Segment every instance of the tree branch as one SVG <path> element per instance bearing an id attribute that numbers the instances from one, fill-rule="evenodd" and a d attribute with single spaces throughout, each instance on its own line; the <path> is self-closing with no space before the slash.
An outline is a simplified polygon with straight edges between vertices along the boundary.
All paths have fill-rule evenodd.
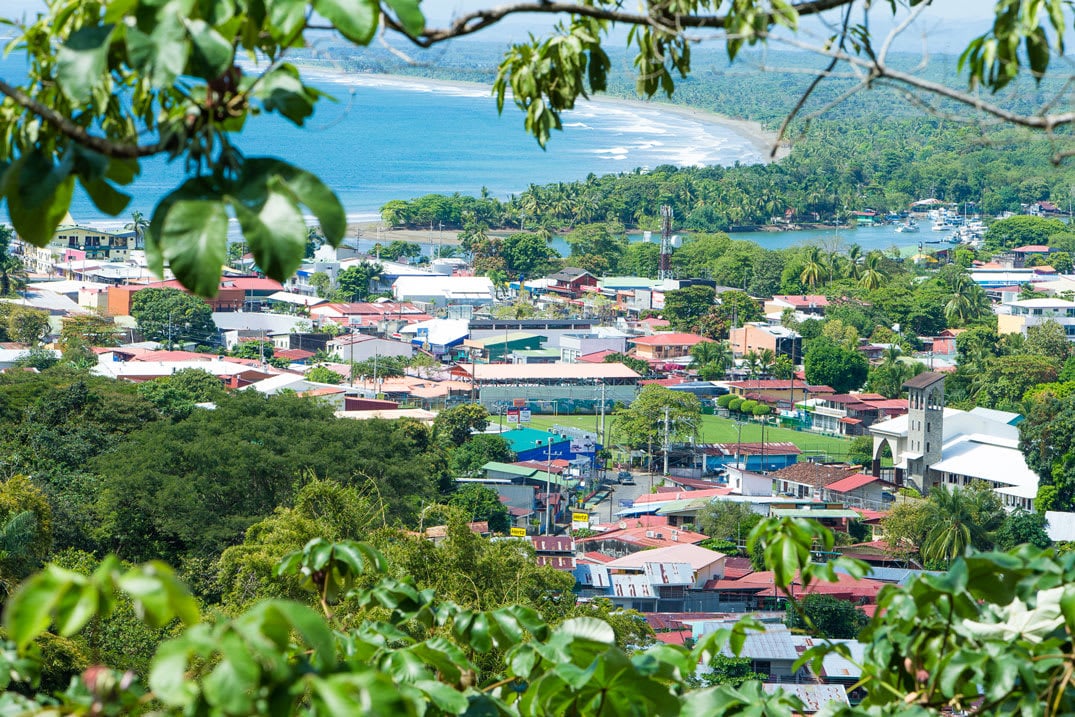
<path id="1" fill-rule="evenodd" d="M 166 151 L 161 143 L 146 145 L 119 143 L 106 138 L 90 134 L 86 129 L 55 110 L 42 104 L 18 88 L 10 85 L 0 79 L 0 93 L 11 99 L 20 106 L 28 110 L 56 128 L 65 136 L 79 144 L 108 157 L 120 159 L 135 159 L 151 156 Z"/>
<path id="2" fill-rule="evenodd" d="M 896 70 L 879 60 L 867 60 L 839 50 L 824 48 L 784 37 L 768 36 L 773 40 L 784 43 L 796 48 L 838 60 L 869 73 L 875 79 L 886 79 L 905 86 L 917 89 L 935 96 L 954 101 L 1011 124 L 1034 129 L 1051 130 L 1059 126 L 1075 123 L 1075 112 L 1036 115 L 1020 114 L 983 99 L 979 96 L 902 71 Z"/>
<path id="3" fill-rule="evenodd" d="M 574 15 L 624 24 L 644 26 L 655 25 L 668 32 L 690 28 L 713 29 L 725 29 L 728 15 L 689 15 L 671 14 L 653 15 L 624 12 L 620 10 L 568 2 L 539 2 L 519 2 L 470 12 L 452 21 L 447 27 L 426 29 L 417 37 L 409 35 L 390 15 L 384 14 L 386 27 L 403 35 L 421 47 L 428 47 L 447 40 L 472 34 L 497 23 L 509 16 L 523 14 Z M 831 9 L 852 5 L 855 0 L 813 0 L 792 6 L 800 17 L 818 14 Z M 333 30 L 332 26 L 311 26 L 310 29 Z M 775 16 L 770 15 L 770 22 L 775 21 Z"/>

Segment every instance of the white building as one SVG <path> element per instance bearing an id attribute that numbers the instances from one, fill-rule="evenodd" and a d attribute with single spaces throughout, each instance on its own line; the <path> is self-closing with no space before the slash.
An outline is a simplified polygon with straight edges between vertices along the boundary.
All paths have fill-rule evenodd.
<path id="1" fill-rule="evenodd" d="M 412 345 L 404 342 L 381 338 L 363 334 L 352 333 L 341 335 L 328 342 L 326 351 L 331 355 L 337 356 L 341 361 L 350 362 L 357 362 L 369 360 L 378 357 L 396 356 L 410 358 L 414 352 Z"/>
<path id="2" fill-rule="evenodd" d="M 965 411 L 944 407 L 944 374 L 925 372 L 903 384 L 909 391 L 909 414 L 871 425 L 870 430 L 873 437 L 873 475 L 879 475 L 881 456 L 889 450 L 896 470 L 896 483 L 904 480 L 925 491 L 940 485 L 965 487 L 976 481 L 983 481 L 992 487 L 1008 510 L 1020 508 L 1032 510 L 1038 487 L 1038 477 L 1028 466 L 1019 446 L 1018 424 L 1023 418 L 1018 414 L 982 408 Z"/>
<path id="3" fill-rule="evenodd" d="M 431 275 L 427 276 L 400 276 L 392 285 L 393 296 L 398 301 L 410 301 L 427 303 L 439 307 L 449 305 L 466 305 L 477 306 L 493 304 L 495 296 L 493 282 L 487 277 L 469 277 Z"/>
<path id="4" fill-rule="evenodd" d="M 1061 325 L 1070 340 L 1075 340 L 1075 302 L 1053 297 L 1009 301 L 997 308 L 998 321 L 997 330 L 999 335 L 1019 333 L 1026 337 L 1028 328 L 1042 324 L 1048 321 L 1053 321 Z"/>
<path id="5" fill-rule="evenodd" d="M 575 363 L 582 356 L 606 350 L 621 353 L 626 351 L 627 333 L 610 327 L 596 327 L 591 332 L 569 333 L 559 336 L 560 360 L 566 363 Z"/>

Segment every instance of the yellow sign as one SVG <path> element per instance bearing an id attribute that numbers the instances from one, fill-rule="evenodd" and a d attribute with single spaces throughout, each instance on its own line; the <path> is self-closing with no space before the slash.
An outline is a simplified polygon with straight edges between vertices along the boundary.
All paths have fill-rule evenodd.
<path id="1" fill-rule="evenodd" d="M 590 515 L 587 513 L 572 513 L 572 522 L 588 523 L 590 519 Z"/>
<path id="2" fill-rule="evenodd" d="M 510 536 L 515 537 L 526 537 L 526 529 L 519 527 L 510 527 Z"/>

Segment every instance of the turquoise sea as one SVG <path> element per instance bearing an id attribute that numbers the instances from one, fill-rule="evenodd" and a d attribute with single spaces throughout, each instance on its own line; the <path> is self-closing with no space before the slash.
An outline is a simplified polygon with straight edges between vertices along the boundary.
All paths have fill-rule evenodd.
<path id="1" fill-rule="evenodd" d="M 601 99 L 581 103 L 577 109 L 564 115 L 564 131 L 555 133 L 544 151 L 523 129 L 523 115 L 509 101 L 502 116 L 497 114 L 494 99 L 485 86 L 373 75 L 349 75 L 317 70 L 307 72 L 313 84 L 336 99 L 324 102 L 301 129 L 272 114 L 250 119 L 239 145 L 248 156 L 275 155 L 318 174 L 335 189 L 353 221 L 375 221 L 384 202 L 432 193 L 478 194 L 483 189 L 503 200 L 531 185 L 582 179 L 591 174 L 625 172 L 667 164 L 686 166 L 749 164 L 762 161 L 768 148 L 711 115 L 662 104 Z M 144 163 L 143 173 L 128 190 L 134 197 L 129 208 L 117 219 L 100 213 L 80 190 L 76 193 L 70 213 L 78 221 L 108 227 L 123 226 L 133 209 L 149 215 L 158 200 L 183 180 L 183 166 L 155 158 Z M 927 232 L 901 235 L 889 227 L 778 233 L 756 232 L 737 235 L 773 249 L 811 241 L 832 246 L 856 242 L 866 249 L 913 246 L 942 239 Z M 17 77 L 23 72 L 16 58 L 10 57 L 0 61 L 2 76 Z M 560 238 L 554 244 L 566 255 L 566 245 Z"/>
<path id="2" fill-rule="evenodd" d="M 599 101 L 586 103 L 564 117 L 565 131 L 556 133 L 544 151 L 523 129 L 523 114 L 510 104 L 500 117 L 488 87 L 368 75 L 341 76 L 322 72 L 312 84 L 336 97 L 336 102 L 323 102 L 304 128 L 296 128 L 275 115 L 252 118 L 239 141 L 246 155 L 275 155 L 316 173 L 335 189 L 353 219 L 375 220 L 382 205 L 392 199 L 407 199 L 429 193 L 461 193 L 477 195 L 483 188 L 503 200 L 533 184 L 582 179 L 588 175 L 630 171 L 639 167 L 753 163 L 761 160 L 763 149 L 748 138 L 702 114 L 693 114 L 656 104 Z M 134 186 L 132 208 L 148 213 L 157 200 L 181 180 L 183 168 L 152 159 Z M 84 196 L 79 196 L 71 211 L 78 221 L 106 220 Z"/>

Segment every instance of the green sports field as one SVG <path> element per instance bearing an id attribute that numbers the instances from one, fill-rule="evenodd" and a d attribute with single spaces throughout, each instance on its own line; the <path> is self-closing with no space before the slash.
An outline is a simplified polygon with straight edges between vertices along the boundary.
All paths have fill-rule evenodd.
<path id="1" fill-rule="evenodd" d="M 807 453 L 826 453 L 833 460 L 843 459 L 848 449 L 849 443 L 848 439 L 770 426 L 765 426 L 765 441 L 770 442 L 791 442 Z M 705 443 L 733 443 L 739 440 L 739 426 L 732 420 L 705 414 L 702 418 L 701 441 Z M 592 431 L 596 431 L 597 419 L 591 415 L 572 415 L 562 416 L 534 415 L 529 426 L 538 429 L 548 429 L 555 425 L 569 426 Z M 742 427 L 741 441 L 746 442 L 760 442 L 762 438 L 762 425 L 755 423 L 744 423 Z M 606 420 L 610 426 L 614 418 L 607 415 Z"/>

